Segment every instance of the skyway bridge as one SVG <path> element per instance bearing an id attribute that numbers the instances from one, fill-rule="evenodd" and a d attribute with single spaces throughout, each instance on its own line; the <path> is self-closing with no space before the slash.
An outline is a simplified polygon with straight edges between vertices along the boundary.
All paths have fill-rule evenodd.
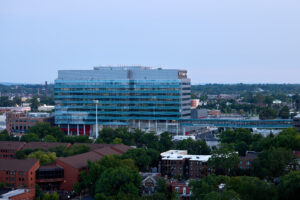
<path id="1" fill-rule="evenodd" d="M 190 126 L 207 127 L 230 128 L 262 128 L 266 129 L 266 128 L 270 129 L 274 129 L 276 128 L 280 129 L 289 128 L 293 127 L 293 121 L 289 119 L 285 119 L 267 120 L 258 120 L 238 119 L 223 119 L 217 118 L 219 119 L 181 119 L 181 126 Z"/>

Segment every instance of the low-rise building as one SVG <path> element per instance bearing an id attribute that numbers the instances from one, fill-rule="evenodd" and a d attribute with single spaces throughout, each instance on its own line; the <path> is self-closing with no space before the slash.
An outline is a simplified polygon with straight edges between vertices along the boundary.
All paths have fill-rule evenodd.
<path id="1" fill-rule="evenodd" d="M 47 151 L 50 149 L 61 146 L 68 147 L 72 146 L 71 145 L 70 143 L 51 142 L 29 142 L 23 145 L 22 150 L 30 149 L 34 150 L 35 149 L 41 149 Z"/>
<path id="2" fill-rule="evenodd" d="M 251 165 L 251 162 L 255 159 L 257 158 L 258 154 L 258 152 L 251 151 L 247 151 L 245 156 L 240 156 L 240 162 L 238 166 L 241 169 L 249 169 Z"/>
<path id="3" fill-rule="evenodd" d="M 7 112 L 6 115 L 6 128 L 9 134 L 20 135 L 21 135 L 28 132 L 29 128 L 34 125 L 38 122 L 47 122 L 51 124 L 53 124 L 54 120 L 54 118 L 51 114 L 47 113 L 34 113 L 16 112 Z"/>
<path id="4" fill-rule="evenodd" d="M 150 195 L 155 193 L 156 191 L 158 179 L 162 178 L 160 173 L 140 173 L 141 177 L 142 177 L 141 190 L 142 195 Z"/>
<path id="5" fill-rule="evenodd" d="M 11 159 L 15 158 L 16 152 L 22 149 L 22 148 L 25 144 L 25 142 L 20 142 L 4 141 L 0 141 L 0 159 Z"/>
<path id="6" fill-rule="evenodd" d="M 28 159 L 24 160 L 12 159 L 0 159 L 0 182 L 6 183 L 7 184 L 15 188 L 33 188 L 35 187 L 36 179 L 36 171 L 39 167 L 40 163 L 38 159 Z"/>
<path id="7" fill-rule="evenodd" d="M 161 171 L 162 175 L 167 175 L 171 177 L 178 176 L 197 179 L 208 175 L 211 171 L 211 169 L 207 166 L 207 162 L 211 156 L 209 155 L 188 155 L 186 150 L 171 150 L 160 154 L 162 158 L 161 161 Z"/>
<path id="8" fill-rule="evenodd" d="M 92 151 L 85 153 L 77 155 L 66 157 L 61 157 L 56 160 L 56 165 L 62 167 L 64 170 L 64 179 L 61 183 L 60 185 L 60 189 L 63 190 L 72 191 L 75 183 L 80 180 L 80 172 L 86 170 L 88 165 L 88 161 L 90 161 L 94 162 L 100 160 L 106 155 L 120 155 L 127 151 L 130 147 L 125 145 L 117 144 L 111 144 L 105 145 L 107 144 L 102 144 L 97 147 L 101 147 L 100 148 L 96 148 Z M 98 146 L 96 145 L 93 147 Z"/>
<path id="9" fill-rule="evenodd" d="M 192 193 L 192 192 L 189 187 L 189 181 L 180 181 L 174 180 L 176 181 L 171 181 L 169 184 L 171 188 L 172 193 L 173 192 L 175 192 L 179 195 L 180 199 L 181 200 L 189 200 Z"/>

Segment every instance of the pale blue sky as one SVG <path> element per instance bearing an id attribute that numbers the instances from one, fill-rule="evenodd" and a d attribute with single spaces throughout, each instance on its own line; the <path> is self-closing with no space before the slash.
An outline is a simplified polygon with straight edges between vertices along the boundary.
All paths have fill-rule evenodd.
<path id="1" fill-rule="evenodd" d="M 81 0 L 18 0 L 0 0 L 0 82 L 11 82 L 42 83 L 46 80 L 53 83 L 59 69 L 90 69 L 94 66 L 101 65 L 142 65 L 169 68 L 178 68 L 187 69 L 193 83 L 277 83 L 300 83 L 300 0 L 147 0 Z"/>

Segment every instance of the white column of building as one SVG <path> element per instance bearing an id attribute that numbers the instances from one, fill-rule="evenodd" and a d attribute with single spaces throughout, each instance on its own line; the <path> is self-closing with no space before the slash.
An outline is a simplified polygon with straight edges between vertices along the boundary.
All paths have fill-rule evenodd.
<path id="1" fill-rule="evenodd" d="M 168 131 L 168 121 L 166 119 L 166 131 Z"/>
<path id="2" fill-rule="evenodd" d="M 138 127 L 140 130 L 140 119 L 138 123 Z"/>
<path id="3" fill-rule="evenodd" d="M 149 128 L 148 126 L 149 130 L 150 131 L 151 126 L 150 122 L 151 123 L 149 119 L 149 125 L 148 123 Z"/>
<path id="4" fill-rule="evenodd" d="M 70 134 L 70 128 L 68 123 L 68 129 L 67 127 L 68 133 L 68 137 Z"/>
<path id="5" fill-rule="evenodd" d="M 86 125 L 85 124 L 83 125 L 84 135 L 86 135 L 86 128 L 85 127 Z"/>
<path id="6" fill-rule="evenodd" d="M 155 127 L 156 133 L 157 135 L 157 119 L 155 122 Z"/>

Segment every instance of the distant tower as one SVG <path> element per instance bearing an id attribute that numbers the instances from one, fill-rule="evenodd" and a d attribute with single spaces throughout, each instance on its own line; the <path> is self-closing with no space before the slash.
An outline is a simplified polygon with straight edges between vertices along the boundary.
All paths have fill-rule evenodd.
<path id="1" fill-rule="evenodd" d="M 40 91 L 38 87 L 37 93 L 38 97 L 40 95 Z"/>
<path id="2" fill-rule="evenodd" d="M 48 96 L 48 85 L 46 80 L 45 83 L 45 95 Z"/>

